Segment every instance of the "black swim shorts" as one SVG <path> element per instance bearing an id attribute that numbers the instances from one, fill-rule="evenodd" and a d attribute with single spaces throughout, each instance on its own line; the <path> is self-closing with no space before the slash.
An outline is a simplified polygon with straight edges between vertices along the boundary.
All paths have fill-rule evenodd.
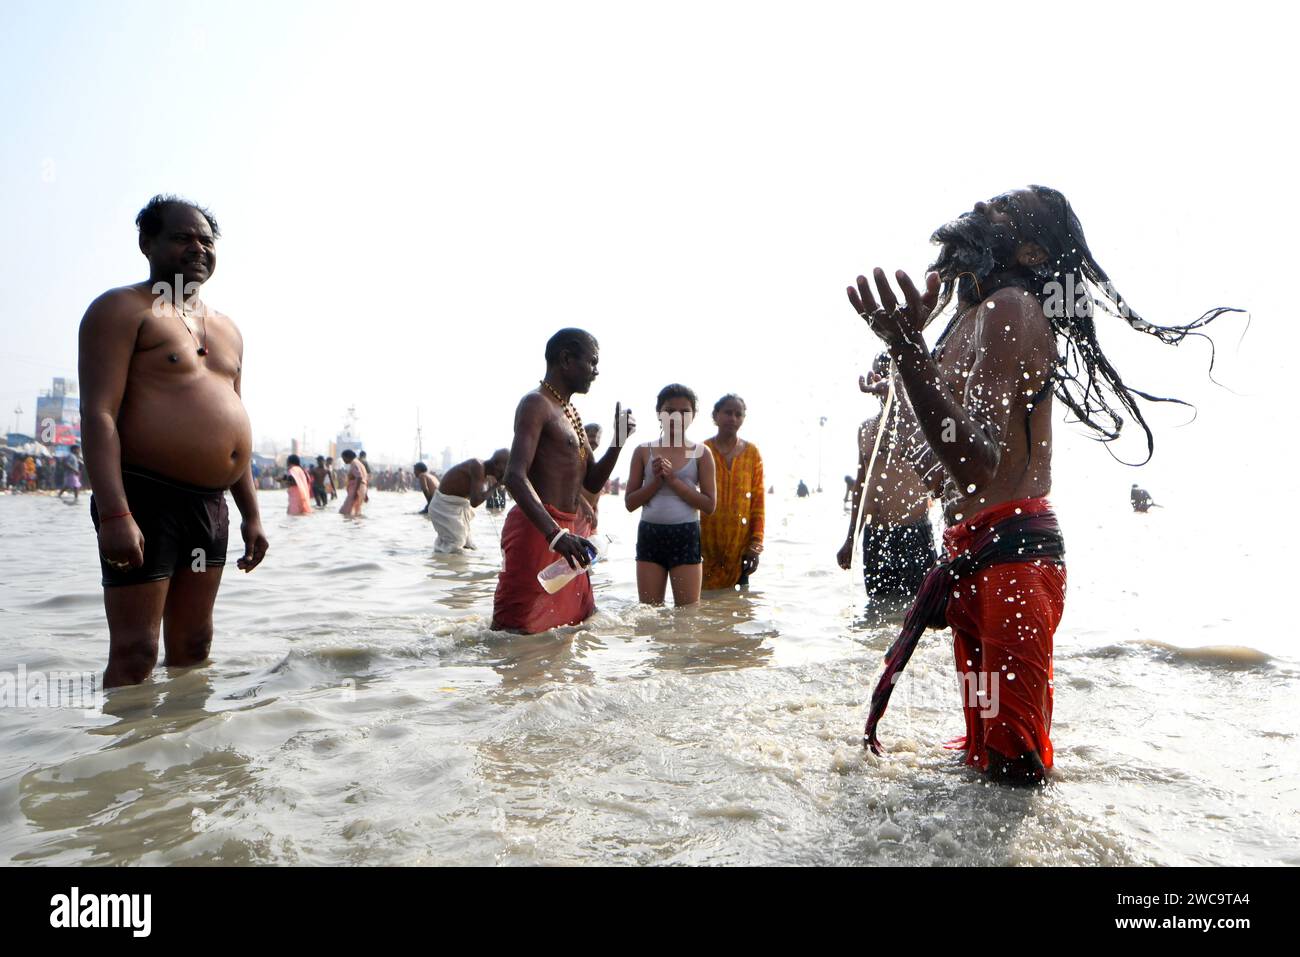
<path id="1" fill-rule="evenodd" d="M 642 521 L 639 525 L 635 560 L 659 564 L 668 570 L 683 565 L 702 564 L 700 525 L 698 521 L 679 524 L 659 524 Z"/>
<path id="2" fill-rule="evenodd" d="M 874 596 L 894 596 L 910 600 L 915 596 L 926 574 L 936 563 L 937 558 L 934 546 L 932 526 L 927 519 L 912 524 L 892 525 L 869 525 L 863 533 L 864 582 L 868 594 Z"/>
<path id="3" fill-rule="evenodd" d="M 103 587 L 132 585 L 168 579 L 179 570 L 223 566 L 226 562 L 229 522 L 224 490 L 196 487 L 133 466 L 123 468 L 122 477 L 129 510 L 144 538 L 142 567 L 115 569 L 100 555 Z M 91 517 L 97 533 L 101 525 L 97 501 L 91 496 Z"/>

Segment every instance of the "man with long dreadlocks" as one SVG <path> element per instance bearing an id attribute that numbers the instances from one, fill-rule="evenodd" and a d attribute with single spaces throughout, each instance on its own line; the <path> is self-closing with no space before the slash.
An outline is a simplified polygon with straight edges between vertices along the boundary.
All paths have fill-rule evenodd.
<path id="1" fill-rule="evenodd" d="M 1033 185 L 981 203 L 930 237 L 942 249 L 920 291 L 902 270 L 894 275 L 904 299 L 901 306 L 883 270 L 874 269 L 875 293 L 863 275 L 848 290 L 849 301 L 887 347 L 894 364 L 895 407 L 915 441 L 911 462 L 929 489 L 943 498 L 948 528 L 943 537 L 947 557 L 926 578 L 886 659 L 885 669 L 873 693 L 864 744 L 880 754 L 876 730 L 895 684 L 926 627 L 953 628 L 955 661 L 963 690 L 966 735 L 948 746 L 965 750 L 965 761 L 1001 780 L 1038 783 L 1052 766 L 1052 641 L 1064 608 L 1065 574 L 1063 537 L 1047 499 L 1051 483 L 1051 419 L 1053 395 L 1104 441 L 1117 439 L 1126 414 L 1144 428 L 1150 458 L 1154 438 L 1135 400 L 1171 401 L 1127 387 L 1098 345 L 1093 318 L 1096 307 L 1126 320 L 1131 327 L 1174 345 L 1231 308 L 1215 308 L 1187 326 L 1156 326 L 1140 318 L 1118 294 L 1086 245 L 1081 225 L 1062 193 Z M 931 353 L 921 330 L 942 312 L 956 293 L 955 312 Z"/>

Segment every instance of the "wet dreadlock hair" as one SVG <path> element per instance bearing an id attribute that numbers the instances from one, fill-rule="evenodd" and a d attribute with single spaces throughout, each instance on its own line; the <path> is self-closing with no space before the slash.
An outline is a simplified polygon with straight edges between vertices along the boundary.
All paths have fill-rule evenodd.
<path id="1" fill-rule="evenodd" d="M 1026 189 L 1038 202 L 1026 204 L 1016 193 L 1002 197 L 1010 225 L 994 224 L 972 211 L 938 229 L 930 239 L 943 247 L 931 269 L 938 273 L 942 282 L 935 316 L 945 308 L 956 291 L 959 304 L 976 304 L 1001 288 L 1018 287 L 1037 297 L 1057 339 L 1057 367 L 1030 409 L 1050 390 L 1098 440 L 1107 443 L 1118 439 L 1126 416 L 1137 422 L 1146 433 L 1147 447 L 1146 463 L 1153 453 L 1155 439 L 1136 399 L 1191 406 L 1179 399 L 1153 395 L 1126 385 L 1098 343 L 1094 318 L 1098 310 L 1126 321 L 1131 328 L 1175 346 L 1191 335 L 1210 342 L 1209 372 L 1213 380 L 1214 342 L 1199 330 L 1223 314 L 1246 312 L 1235 307 L 1215 307 L 1186 325 L 1157 325 L 1144 320 L 1120 295 L 1089 249 L 1080 223 L 1064 194 L 1037 184 Z M 1035 266 L 1020 265 L 1014 257 L 1020 243 L 1036 243 L 1047 255 Z M 940 338 L 941 344 L 961 314 L 960 309 Z"/>

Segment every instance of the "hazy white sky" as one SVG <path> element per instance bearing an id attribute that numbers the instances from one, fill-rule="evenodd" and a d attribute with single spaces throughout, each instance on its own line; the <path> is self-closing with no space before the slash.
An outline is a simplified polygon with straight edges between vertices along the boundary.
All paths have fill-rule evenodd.
<path id="1" fill-rule="evenodd" d="M 305 435 L 321 451 L 353 404 L 372 459 L 411 462 L 417 407 L 432 460 L 448 444 L 461 457 L 508 444 L 514 403 L 543 373 L 542 344 L 559 326 L 582 325 L 602 342 L 602 376 L 579 407 L 587 421 L 609 421 L 616 399 L 632 407 L 649 433 L 655 392 L 671 380 L 694 386 L 705 403 L 734 390 L 750 403 L 746 434 L 763 448 L 776 481 L 817 480 L 818 416 L 826 416 L 824 482 L 835 489 L 852 466 L 854 428 L 875 405 L 856 391 L 856 377 L 878 348 L 843 296 L 854 275 L 876 264 L 921 272 L 933 256 L 928 234 L 977 200 L 1034 181 L 1070 196 L 1096 256 L 1134 307 L 1152 322 L 1184 322 L 1219 303 L 1250 307 L 1254 325 L 1238 352 L 1239 320 L 1221 320 L 1221 377 L 1244 397 L 1207 386 L 1201 346 L 1162 349 L 1123 327 L 1104 329 L 1102 340 L 1131 384 L 1196 400 L 1203 414 L 1193 427 L 1172 429 L 1185 415 L 1158 413 L 1157 460 L 1137 477 L 1090 443 L 1063 441 L 1057 482 L 1197 481 L 1195 488 L 1258 478 L 1258 454 L 1278 420 L 1266 392 L 1297 344 L 1295 317 L 1283 307 L 1294 245 L 1294 31 L 1269 5 L 1180 5 L 1166 15 L 1138 4 L 768 4 L 12 2 L 0 7 L 0 77 L 5 99 L 0 246 L 0 410 L 22 405 L 27 430 L 36 394 L 54 375 L 76 375 L 76 326 L 88 302 L 106 288 L 145 278 L 132 218 L 151 193 L 174 190 L 211 207 L 223 227 L 217 272 L 204 297 L 239 322 L 246 341 L 244 391 L 257 440 Z"/>

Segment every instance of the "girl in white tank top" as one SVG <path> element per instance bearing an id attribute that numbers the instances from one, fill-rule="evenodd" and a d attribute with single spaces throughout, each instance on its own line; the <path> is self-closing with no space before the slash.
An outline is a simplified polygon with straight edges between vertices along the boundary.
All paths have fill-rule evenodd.
<path id="1" fill-rule="evenodd" d="M 699 513 L 712 514 L 716 503 L 715 465 L 707 449 L 685 439 L 698 405 L 694 391 L 675 383 L 661 390 L 655 407 L 661 423 L 660 439 L 638 446 L 634 451 L 624 502 L 629 511 L 642 510 L 637 547 L 637 578 L 640 601 L 652 604 L 663 604 L 670 580 L 676 606 L 698 602 L 702 583 Z"/>

